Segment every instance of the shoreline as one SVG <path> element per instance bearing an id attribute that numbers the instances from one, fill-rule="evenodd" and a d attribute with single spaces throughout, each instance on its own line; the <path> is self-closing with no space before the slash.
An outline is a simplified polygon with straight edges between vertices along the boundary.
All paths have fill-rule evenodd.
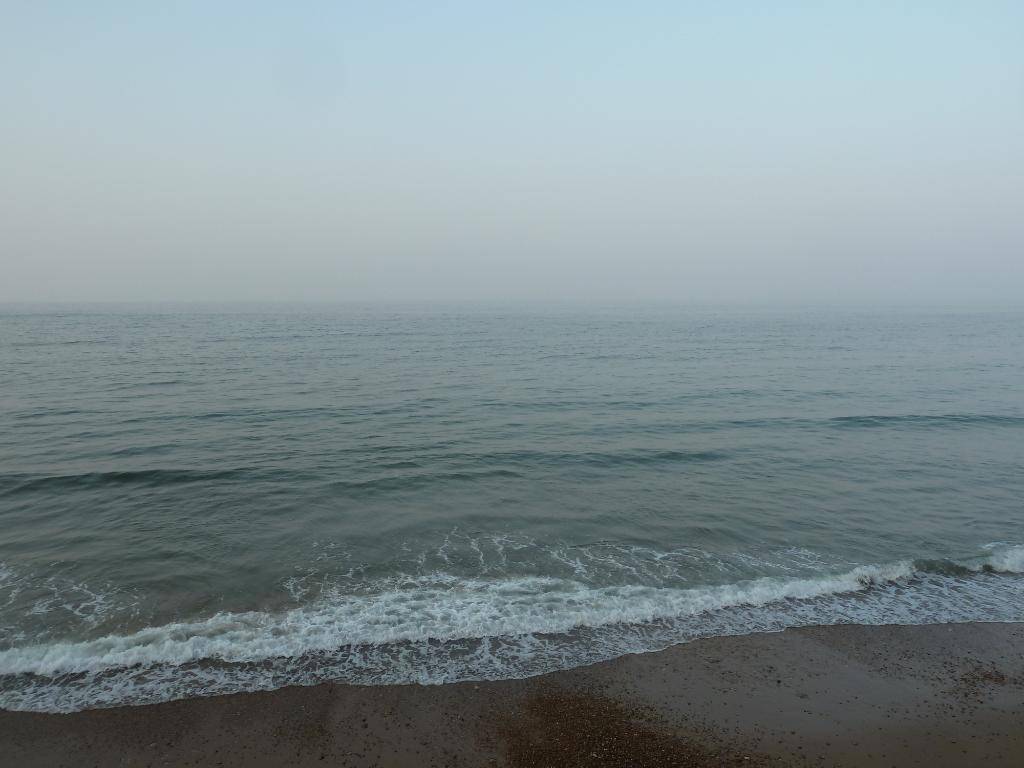
<path id="1" fill-rule="evenodd" d="M 361 686 L 333 683 L 62 714 L 0 711 L 0 766 L 159 765 L 263 766 L 290 765 L 388 766 L 665 765 L 1019 766 L 1024 764 L 1024 623 L 975 623 L 910 626 L 843 625 L 790 629 L 775 633 L 706 638 L 656 651 L 524 679 L 431 685 Z"/>

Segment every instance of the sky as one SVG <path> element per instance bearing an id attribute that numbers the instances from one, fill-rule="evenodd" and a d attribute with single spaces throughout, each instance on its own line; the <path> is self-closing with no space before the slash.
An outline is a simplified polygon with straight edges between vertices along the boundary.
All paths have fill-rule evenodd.
<path id="1" fill-rule="evenodd" d="M 0 301 L 645 301 L 690 303 L 939 304 L 1024 307 L 1024 1 L 713 2 L 343 2 L 173 2 L 0 0 Z"/>

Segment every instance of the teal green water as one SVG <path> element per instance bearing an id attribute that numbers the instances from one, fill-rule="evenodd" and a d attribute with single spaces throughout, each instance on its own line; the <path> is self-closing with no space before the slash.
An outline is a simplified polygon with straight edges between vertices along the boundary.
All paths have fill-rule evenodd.
<path id="1" fill-rule="evenodd" d="M 406 307 L 389 309 L 10 309 L 0 312 L 0 707 L 63 710 L 337 679 L 371 683 L 510 677 L 541 672 L 698 637 L 812 623 L 1024 620 L 1024 313 L 696 311 L 642 308 L 597 310 Z"/>

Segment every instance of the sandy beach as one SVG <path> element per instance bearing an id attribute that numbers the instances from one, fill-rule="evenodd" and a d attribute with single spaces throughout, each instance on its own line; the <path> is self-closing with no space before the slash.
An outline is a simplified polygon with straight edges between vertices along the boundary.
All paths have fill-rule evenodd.
<path id="1" fill-rule="evenodd" d="M 0 711 L 0 763 L 4 766 L 535 766 L 657 766 L 808 765 L 863 766 L 1024 766 L 1024 624 L 992 624 L 917 626 L 838 626 L 791 630 L 780 633 L 707 639 L 650 653 L 530 679 L 431 686 L 364 687 L 332 684 L 58 715 Z"/>

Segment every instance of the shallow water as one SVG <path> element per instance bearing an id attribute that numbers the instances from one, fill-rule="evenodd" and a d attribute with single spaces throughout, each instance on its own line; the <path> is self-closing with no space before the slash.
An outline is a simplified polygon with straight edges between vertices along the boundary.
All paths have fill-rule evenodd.
<path id="1" fill-rule="evenodd" d="M 1024 313 L 796 312 L 643 309 L 406 308 L 391 309 L 7 309 L 0 313 L 0 707 L 63 710 L 337 679 L 373 683 L 505 677 L 532 674 L 698 637 L 812 623 L 1024 620 Z"/>

